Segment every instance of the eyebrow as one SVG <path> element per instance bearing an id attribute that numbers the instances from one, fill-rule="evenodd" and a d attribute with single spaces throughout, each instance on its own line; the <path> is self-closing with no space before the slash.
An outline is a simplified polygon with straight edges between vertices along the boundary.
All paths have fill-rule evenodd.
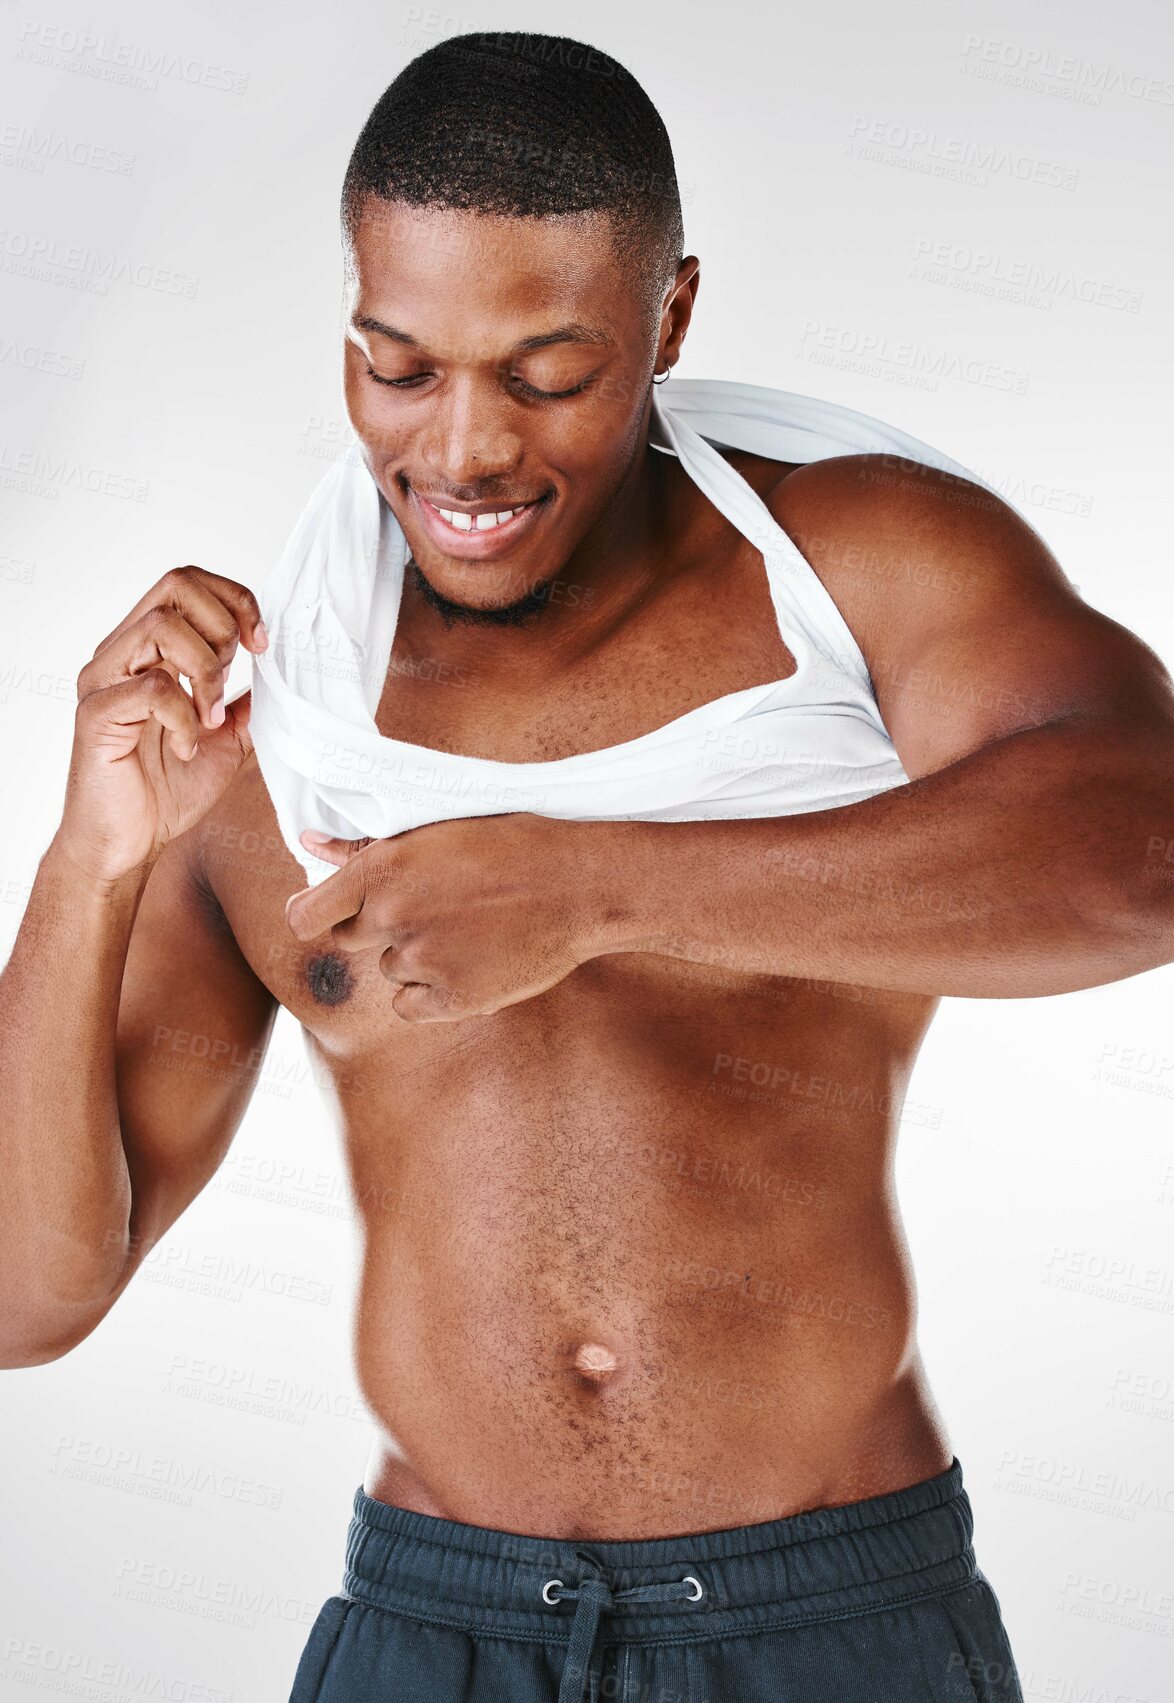
<path id="1" fill-rule="evenodd" d="M 566 342 L 593 344 L 611 344 L 612 338 L 606 331 L 577 322 L 571 322 L 552 331 L 523 339 L 516 347 L 519 352 L 527 352 Z M 422 347 L 418 341 L 406 332 L 367 315 L 356 315 L 351 322 L 356 329 L 375 333 L 414 348 Z"/>

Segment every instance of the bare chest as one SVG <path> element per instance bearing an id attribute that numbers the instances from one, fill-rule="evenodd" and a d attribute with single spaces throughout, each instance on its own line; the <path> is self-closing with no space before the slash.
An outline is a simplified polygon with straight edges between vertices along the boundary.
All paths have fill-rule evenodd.
<path id="1" fill-rule="evenodd" d="M 639 601 L 580 665 L 551 676 L 537 661 L 533 675 L 508 688 L 477 663 L 478 649 L 448 642 L 438 623 L 404 600 L 375 720 L 382 735 L 443 751 L 511 763 L 556 761 L 642 737 L 699 706 L 747 688 L 786 679 L 797 666 L 780 626 L 761 553 L 710 504 L 698 501 L 694 492 L 680 561 L 671 564 L 662 587 Z M 539 615 L 527 637 L 542 655 L 542 623 L 558 604 L 583 608 L 597 593 L 569 577 L 554 580 L 549 595 L 551 608 Z M 740 470 L 760 486 L 778 481 L 783 465 L 743 455 Z"/>
<path id="2" fill-rule="evenodd" d="M 438 642 L 421 651 L 407 623 L 399 624 L 376 720 L 380 733 L 429 748 L 512 763 L 556 760 L 635 739 L 701 705 L 749 687 L 787 678 L 797 666 L 780 629 L 762 557 L 717 511 L 706 505 L 699 511 L 695 558 L 644 618 L 632 619 L 580 674 L 553 690 L 492 691 Z M 302 869 L 285 845 L 254 758 L 202 827 L 202 854 L 207 877 L 252 970 L 329 1056 L 341 1059 L 411 1043 L 414 1060 L 433 1047 L 452 1047 L 446 1026 L 408 1025 L 394 1013 L 376 952 L 345 953 L 327 935 L 309 943 L 297 941 L 285 923 L 285 901 L 306 885 Z M 613 957 L 580 980 L 600 999 L 633 996 L 654 1003 L 670 990 L 705 1000 L 718 989 L 734 998 L 744 982 L 748 999 L 759 997 L 762 981 L 679 960 L 638 955 Z M 779 476 L 780 464 L 742 455 L 738 469 L 761 490 Z M 459 1026 L 471 1032 L 488 1018 Z"/>
<path id="3" fill-rule="evenodd" d="M 336 945 L 330 934 L 300 942 L 285 923 L 285 902 L 305 885 L 304 873 L 285 845 L 254 759 L 204 825 L 204 869 L 241 953 L 259 980 L 302 1027 L 349 1128 L 425 1127 L 454 1098 L 466 1108 L 489 1095 L 495 1126 L 509 1128 L 520 1106 L 541 1107 L 553 1095 L 564 1123 L 602 1103 L 625 1103 L 646 1092 L 660 1108 L 703 1067 L 711 1072 L 725 1059 L 738 1106 L 766 1073 L 768 1080 L 882 1081 L 909 1068 L 935 1002 L 919 996 L 786 975 L 744 974 L 710 964 L 650 953 L 615 954 L 589 961 L 540 996 L 455 1024 L 410 1024 L 396 1014 L 376 949 L 354 953 Z M 707 1118 L 719 1102 L 707 1098 Z"/>

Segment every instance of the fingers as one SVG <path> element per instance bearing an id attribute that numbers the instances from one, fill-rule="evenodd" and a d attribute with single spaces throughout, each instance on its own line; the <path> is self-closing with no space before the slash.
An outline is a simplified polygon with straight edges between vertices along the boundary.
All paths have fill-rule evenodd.
<path id="1" fill-rule="evenodd" d="M 189 680 L 200 724 L 212 730 L 225 721 L 224 692 L 228 667 L 242 638 L 250 649 L 262 649 L 267 642 L 255 597 L 248 589 L 228 579 L 191 567 L 174 570 L 159 580 L 98 647 L 78 678 L 78 700 L 123 678 L 162 665 L 178 679 L 181 674 Z"/>
<path id="2" fill-rule="evenodd" d="M 296 938 L 302 941 L 310 941 L 341 924 L 361 910 L 364 898 L 364 884 L 355 876 L 356 861 L 352 859 L 348 865 L 315 886 L 306 888 L 292 895 L 286 902 L 285 913 L 287 923 Z"/>
<path id="3" fill-rule="evenodd" d="M 391 840 L 366 840 L 362 842 L 334 841 L 330 843 L 350 850 L 341 867 L 324 881 L 292 895 L 286 904 L 286 920 L 298 940 L 309 941 L 330 929 L 336 944 L 348 950 L 359 951 L 381 940 L 384 944 L 398 933 L 395 897 L 401 898 L 406 885 L 402 872 L 403 858 Z M 319 846 L 309 847 L 318 854 Z M 307 829 L 301 838 L 313 833 Z"/>
<path id="4" fill-rule="evenodd" d="M 395 989 L 391 1005 L 407 1021 L 455 1021 L 473 1014 L 475 1008 L 466 995 L 443 983 L 410 979 L 430 972 L 422 959 L 415 930 L 404 921 L 402 907 L 391 904 L 385 886 L 392 873 L 390 849 L 386 841 L 365 841 L 354 851 L 356 843 L 322 837 L 325 843 L 310 846 L 319 855 L 325 848 L 340 848 L 348 853 L 344 866 L 320 884 L 293 894 L 286 904 L 286 920 L 295 937 L 306 943 L 328 932 L 338 949 L 354 952 L 380 948 L 379 968 Z M 365 858 L 360 854 L 369 846 L 376 846 L 376 856 Z M 315 839 L 311 830 L 300 835 L 303 842 Z"/>
<path id="5" fill-rule="evenodd" d="M 233 635 L 239 633 L 247 648 L 254 651 L 264 650 L 268 642 L 256 597 L 248 588 L 233 580 L 192 565 L 171 569 L 152 586 L 98 647 L 95 656 L 152 607 L 169 606 L 185 612 L 204 610 L 211 613 L 217 604 L 230 615 Z"/>
<path id="6" fill-rule="evenodd" d="M 371 843 L 371 837 L 349 840 L 336 838 L 307 829 L 300 836 L 301 843 L 312 853 L 321 859 L 342 867 L 357 852 Z"/>
<path id="7" fill-rule="evenodd" d="M 379 957 L 379 970 L 393 988 L 392 1009 L 404 1020 L 412 1022 L 457 1021 L 470 1016 L 485 1014 L 486 1009 L 467 993 L 457 989 L 447 974 L 426 963 L 418 947 L 410 944 L 388 946 Z"/>
<path id="8" fill-rule="evenodd" d="M 176 610 L 158 606 L 144 613 L 83 668 L 78 679 L 79 699 L 128 677 L 161 666 L 177 680 L 181 674 L 188 678 L 199 723 L 210 730 L 223 723 L 224 666 L 216 648 Z"/>
<path id="9" fill-rule="evenodd" d="M 393 1010 L 406 1022 L 458 1021 L 470 1014 L 467 1002 L 453 990 L 423 982 L 409 982 L 398 985 L 391 1001 Z"/>
<path id="10" fill-rule="evenodd" d="M 77 720 L 86 727 L 91 740 L 100 731 L 114 734 L 115 740 L 129 750 L 137 743 L 142 725 L 151 716 L 167 730 L 175 754 L 187 762 L 195 755 L 200 732 L 200 726 L 192 701 L 165 669 L 157 667 L 89 694 L 78 705 Z M 118 741 L 118 729 L 126 729 L 125 741 Z"/>

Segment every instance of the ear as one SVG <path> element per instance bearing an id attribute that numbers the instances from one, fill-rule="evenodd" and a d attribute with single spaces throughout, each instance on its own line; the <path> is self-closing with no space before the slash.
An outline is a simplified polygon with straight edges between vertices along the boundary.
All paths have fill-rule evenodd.
<path id="1" fill-rule="evenodd" d="M 658 348 L 657 366 L 672 368 L 681 357 L 682 345 L 690 323 L 699 284 L 699 261 L 696 256 L 686 255 L 678 269 L 675 280 L 667 292 L 662 314 Z"/>

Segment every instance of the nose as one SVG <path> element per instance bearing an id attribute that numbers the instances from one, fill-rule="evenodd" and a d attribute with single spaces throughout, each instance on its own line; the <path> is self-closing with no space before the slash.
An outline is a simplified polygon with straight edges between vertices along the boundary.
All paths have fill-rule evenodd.
<path id="1" fill-rule="evenodd" d="M 475 493 L 464 499 L 458 497 L 459 486 L 476 486 L 514 473 L 524 452 L 521 439 L 509 420 L 510 399 L 502 395 L 495 385 L 485 385 L 462 378 L 451 378 L 437 395 L 421 444 L 421 454 L 437 484 L 458 500 L 476 500 Z"/>

